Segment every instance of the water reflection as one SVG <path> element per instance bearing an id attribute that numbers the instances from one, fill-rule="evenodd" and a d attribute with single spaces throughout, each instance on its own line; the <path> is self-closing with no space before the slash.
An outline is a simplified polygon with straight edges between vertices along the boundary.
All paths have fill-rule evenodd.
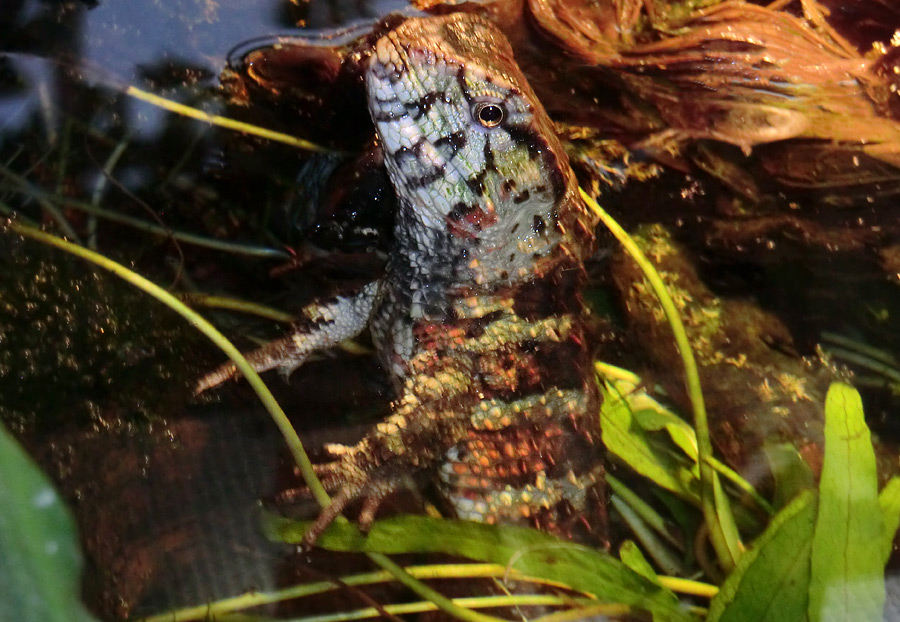
<path id="1" fill-rule="evenodd" d="M 6 67 L 0 79 L 0 117 L 4 131 L 19 129 L 29 114 L 36 112 L 44 101 L 44 108 L 66 103 L 52 84 L 57 71 L 65 72 L 68 79 L 80 81 L 87 85 L 118 87 L 145 82 L 148 69 L 168 66 L 188 69 L 206 84 L 214 85 L 231 49 L 242 41 L 282 33 L 296 35 L 298 23 L 311 30 L 336 28 L 353 21 L 376 19 L 407 4 L 399 0 L 312 2 L 299 8 L 281 0 L 263 0 L 259 2 L 190 0 L 141 2 L 53 2 L 42 0 L 24 0 L 16 6 L 4 5 L 5 14 L 0 29 L 0 53 L 12 53 L 5 60 Z"/>
<path id="2" fill-rule="evenodd" d="M 34 56 L 11 54 L 0 60 L 4 84 L 0 93 L 0 146 L 12 133 L 21 131 L 29 120 L 43 108 L 43 125 L 52 133 L 57 124 L 52 117 L 51 102 L 57 101 L 55 80 L 53 78 L 53 64 L 50 60 Z M 51 133 L 47 138 L 49 142 L 53 142 L 54 137 Z M 40 104 L 43 100 L 44 106 Z"/>

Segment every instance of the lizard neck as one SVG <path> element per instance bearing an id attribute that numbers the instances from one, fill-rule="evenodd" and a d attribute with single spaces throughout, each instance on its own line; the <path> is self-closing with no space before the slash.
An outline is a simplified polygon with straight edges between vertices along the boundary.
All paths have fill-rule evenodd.
<path id="1" fill-rule="evenodd" d="M 456 227 L 450 217 L 437 226 L 422 217 L 423 210 L 415 208 L 415 197 L 399 196 L 400 207 L 394 233 L 396 245 L 392 253 L 389 271 L 408 285 L 450 298 L 462 295 L 488 295 L 538 279 L 572 263 L 579 264 L 590 255 L 593 249 L 593 233 L 588 223 L 582 222 L 581 213 L 565 204 L 576 194 L 573 182 L 563 202 L 531 206 L 520 215 L 505 218 L 502 226 L 476 236 Z M 446 304 L 441 306 L 425 316 L 438 318 Z M 480 218 L 490 217 L 480 210 Z"/>

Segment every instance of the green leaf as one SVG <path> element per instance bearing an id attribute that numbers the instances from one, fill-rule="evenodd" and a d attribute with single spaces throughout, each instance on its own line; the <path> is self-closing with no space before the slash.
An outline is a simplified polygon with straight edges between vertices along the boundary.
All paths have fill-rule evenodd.
<path id="1" fill-rule="evenodd" d="M 774 517 L 765 531 L 742 556 L 734 570 L 726 579 L 717 596 L 711 601 L 707 622 L 780 622 L 785 621 L 800 622 L 806 619 L 809 579 L 809 564 L 816 513 L 815 495 L 810 491 L 803 493 Z"/>
<path id="2" fill-rule="evenodd" d="M 619 380 L 614 383 L 604 383 L 601 411 L 601 430 L 604 444 L 608 450 L 637 472 L 663 488 L 681 496 L 697 506 L 700 502 L 697 465 L 673 452 L 672 444 L 659 435 L 647 431 L 636 422 L 631 403 L 643 391 L 635 391 L 628 381 Z"/>
<path id="3" fill-rule="evenodd" d="M 399 516 L 376 522 L 367 535 L 362 535 L 356 527 L 345 522 L 335 523 L 319 538 L 316 545 L 329 550 L 393 554 L 418 553 L 442 553 L 508 566 L 525 574 L 561 582 L 576 590 L 593 594 L 603 602 L 618 603 L 649 611 L 659 620 L 684 621 L 693 620 L 680 606 L 674 594 L 634 572 L 613 557 L 590 548 L 561 540 L 540 531 L 521 527 L 488 525 L 465 521 L 437 519 L 419 516 Z M 269 538 L 280 542 L 300 543 L 308 523 L 268 515 L 265 525 Z"/>
<path id="4" fill-rule="evenodd" d="M 846 620 L 877 622 L 882 620 L 885 592 L 883 577 L 883 514 L 878 502 L 876 464 L 869 431 L 865 423 L 860 395 L 849 385 L 834 382 L 827 393 L 825 408 L 825 448 L 822 473 L 819 488 L 819 504 L 812 550 L 809 616 L 812 622 Z"/>
<path id="5" fill-rule="evenodd" d="M 900 526 L 900 477 L 895 476 L 891 478 L 884 487 L 879 495 L 879 502 L 883 517 L 884 527 L 881 546 L 882 552 L 882 563 L 886 564 L 891 554 L 893 547 L 893 542 L 897 531 Z"/>
<path id="6" fill-rule="evenodd" d="M 611 493 L 610 500 L 618 498 L 642 521 L 651 529 L 674 547 L 680 548 L 682 544 L 681 536 L 672 524 L 659 513 L 655 508 L 608 471 L 606 477 L 606 483 Z M 676 498 L 655 487 L 654 492 L 660 491 L 667 495 L 667 500 Z M 685 507 L 682 503 L 679 507 L 682 514 L 687 513 Z M 682 517 L 680 513 L 678 518 Z"/>
<path id="7" fill-rule="evenodd" d="M 625 565 L 633 571 L 654 583 L 659 585 L 659 580 L 655 572 L 635 542 L 631 540 L 627 540 L 620 545 L 619 554 L 620 558 Z"/>
<path id="8" fill-rule="evenodd" d="M 664 407 L 644 393 L 641 393 L 629 400 L 636 420 L 643 429 L 650 431 L 665 430 L 676 445 L 695 463 L 698 459 L 698 451 L 696 435 L 692 427 L 682 419 Z"/>
<path id="9" fill-rule="evenodd" d="M 672 537 L 664 523 L 658 526 L 663 529 L 657 531 L 657 527 L 647 522 L 637 509 L 633 507 L 627 499 L 613 493 L 609 498 L 610 507 L 616 510 L 624 523 L 640 542 L 660 569 L 666 574 L 683 575 L 687 572 L 680 560 L 680 556 L 667 545 L 667 541 L 677 546 L 677 540 Z M 620 559 L 638 573 L 637 569 L 629 564 L 620 550 Z M 664 535 L 666 541 L 660 538 L 658 534 Z"/>
<path id="10" fill-rule="evenodd" d="M 74 520 L 48 480 L 0 422 L 0 619 L 21 622 L 86 622 L 95 620 L 85 609 L 80 599 L 80 575 L 82 560 L 77 543 Z"/>
<path id="11" fill-rule="evenodd" d="M 809 466 L 799 453 L 794 445 L 787 443 L 767 443 L 763 448 L 768 463 L 775 480 L 775 490 L 773 505 L 779 509 L 786 506 L 790 501 L 803 491 L 814 488 L 814 477 Z"/>
<path id="12" fill-rule="evenodd" d="M 744 552 L 743 545 L 735 521 L 734 516 L 718 475 L 715 474 L 712 481 L 715 502 L 716 514 L 721 531 L 727 547 L 733 560 L 737 561 L 743 556 Z"/>

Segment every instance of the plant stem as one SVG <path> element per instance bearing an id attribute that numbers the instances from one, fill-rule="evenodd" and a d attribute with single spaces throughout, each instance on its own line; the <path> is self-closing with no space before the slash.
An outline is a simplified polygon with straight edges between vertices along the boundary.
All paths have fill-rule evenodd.
<path id="1" fill-rule="evenodd" d="M 282 143 L 305 150 L 324 153 L 336 153 L 337 151 L 294 136 L 213 114 L 170 100 L 129 85 L 125 90 L 126 94 L 134 98 L 175 113 L 221 127 L 257 136 Z"/>
<path id="2" fill-rule="evenodd" d="M 674 334 L 675 342 L 683 363 L 686 389 L 691 402 L 698 445 L 702 511 L 709 528 L 710 538 L 720 563 L 725 570 L 733 569 L 740 554 L 739 541 L 735 539 L 736 534 L 727 535 L 718 514 L 715 499 L 715 488 L 718 477 L 708 460 L 713 454 L 704 399 L 702 392 L 698 368 L 683 324 L 677 310 L 658 272 L 627 232 L 580 187 L 580 195 L 590 209 L 596 213 L 604 224 L 639 266 L 658 299 L 669 324 Z"/>

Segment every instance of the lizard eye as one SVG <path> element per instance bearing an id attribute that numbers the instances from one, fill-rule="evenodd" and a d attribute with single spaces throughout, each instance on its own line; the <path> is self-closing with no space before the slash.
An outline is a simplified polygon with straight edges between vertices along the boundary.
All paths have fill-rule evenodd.
<path id="1" fill-rule="evenodd" d="M 505 112 L 500 105 L 492 103 L 478 103 L 473 108 L 473 116 L 484 128 L 492 128 L 498 126 L 503 119 Z"/>

